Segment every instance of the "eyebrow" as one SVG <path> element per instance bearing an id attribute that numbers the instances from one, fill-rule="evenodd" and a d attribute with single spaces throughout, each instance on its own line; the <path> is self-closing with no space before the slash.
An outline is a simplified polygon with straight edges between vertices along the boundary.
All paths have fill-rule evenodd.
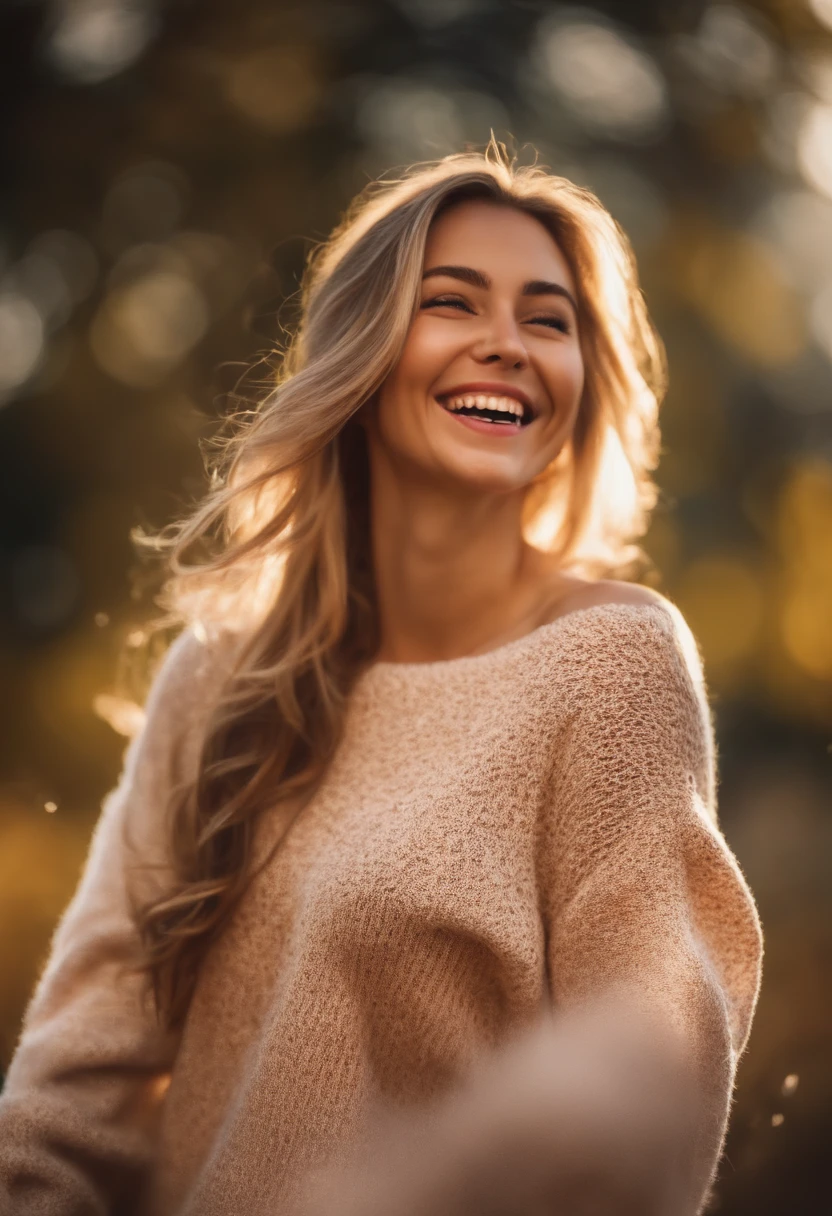
<path id="1" fill-rule="evenodd" d="M 480 271 L 466 266 L 440 265 L 426 270 L 423 275 L 423 280 L 440 276 L 455 278 L 476 287 L 488 290 L 492 285 L 491 277 Z M 567 299 L 577 316 L 578 310 L 577 303 L 571 292 L 561 284 L 545 280 L 530 280 L 523 285 L 520 295 L 527 296 L 552 295 Z"/>

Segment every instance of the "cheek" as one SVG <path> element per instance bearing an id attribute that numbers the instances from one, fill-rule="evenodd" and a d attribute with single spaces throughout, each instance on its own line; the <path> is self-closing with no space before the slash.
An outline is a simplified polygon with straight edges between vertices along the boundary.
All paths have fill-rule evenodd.
<path id="1" fill-rule="evenodd" d="M 582 396 L 585 380 L 585 368 L 582 353 L 579 346 L 576 345 L 568 349 L 561 350 L 558 358 L 552 361 L 545 374 L 549 382 L 554 400 L 561 402 L 565 406 L 575 407 Z"/>
<path id="2" fill-rule="evenodd" d="M 561 373 L 566 382 L 574 384 L 579 392 L 583 385 L 585 374 L 584 360 L 580 346 L 576 343 L 569 351 L 569 356 L 563 362 Z"/>
<path id="3" fill-rule="evenodd" d="M 401 391 L 426 391 L 431 387 L 443 370 L 448 358 L 448 344 L 447 336 L 441 333 L 440 327 L 419 323 L 424 319 L 417 317 L 410 330 L 398 364 L 394 372 L 395 380 Z"/>
<path id="4" fill-rule="evenodd" d="M 447 341 L 441 341 L 435 327 L 421 326 L 418 317 L 410 331 L 399 359 L 382 386 L 379 399 L 379 416 L 382 432 L 398 431 L 414 422 L 419 412 L 417 406 L 427 397 L 443 373 L 449 360 Z"/>
<path id="5" fill-rule="evenodd" d="M 581 400 L 586 380 L 585 371 L 585 366 L 582 358 L 579 352 L 575 360 L 574 377 L 574 392 L 576 405 Z"/>
<path id="6" fill-rule="evenodd" d="M 379 437 L 394 448 L 412 444 L 414 427 L 418 428 L 418 413 L 417 403 L 423 396 L 427 385 L 426 370 L 417 344 L 408 342 L 399 360 L 382 385 L 378 397 L 376 418 Z"/>

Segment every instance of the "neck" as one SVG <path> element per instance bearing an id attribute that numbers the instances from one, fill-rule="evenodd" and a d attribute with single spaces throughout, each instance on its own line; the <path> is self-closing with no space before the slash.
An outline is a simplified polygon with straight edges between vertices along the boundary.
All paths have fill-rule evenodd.
<path id="1" fill-rule="evenodd" d="M 536 579 L 532 570 L 540 556 L 523 541 L 521 524 L 524 492 L 498 495 L 463 493 L 456 488 L 406 481 L 389 469 L 374 467 L 371 514 L 372 543 L 381 639 L 379 658 L 395 662 L 418 662 L 452 658 L 490 648 L 525 632 L 539 622 L 541 591 L 539 569 Z"/>

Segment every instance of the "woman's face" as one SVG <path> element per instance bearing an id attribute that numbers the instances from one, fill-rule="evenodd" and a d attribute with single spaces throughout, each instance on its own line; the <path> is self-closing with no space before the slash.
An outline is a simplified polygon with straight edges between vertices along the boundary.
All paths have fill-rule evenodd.
<path id="1" fill-rule="evenodd" d="M 568 264 L 552 236 L 536 219 L 514 207 L 473 199 L 453 205 L 433 223 L 427 239 L 419 309 L 411 325 L 400 360 L 382 386 L 368 421 L 370 449 L 380 445 L 396 467 L 431 475 L 437 481 L 498 493 L 524 488 L 556 457 L 573 430 L 584 383 L 584 367 L 578 335 L 575 285 Z"/>

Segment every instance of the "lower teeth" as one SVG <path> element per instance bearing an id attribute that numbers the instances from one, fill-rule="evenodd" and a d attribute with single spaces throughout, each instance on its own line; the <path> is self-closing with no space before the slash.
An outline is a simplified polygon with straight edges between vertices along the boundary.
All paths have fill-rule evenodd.
<path id="1" fill-rule="evenodd" d="M 498 419 L 489 417 L 478 413 L 470 413 L 462 411 L 456 411 L 461 417 L 469 417 L 478 420 L 488 422 L 495 425 L 510 425 L 514 426 L 519 425 L 519 420 L 506 418 L 502 418 Z"/>

